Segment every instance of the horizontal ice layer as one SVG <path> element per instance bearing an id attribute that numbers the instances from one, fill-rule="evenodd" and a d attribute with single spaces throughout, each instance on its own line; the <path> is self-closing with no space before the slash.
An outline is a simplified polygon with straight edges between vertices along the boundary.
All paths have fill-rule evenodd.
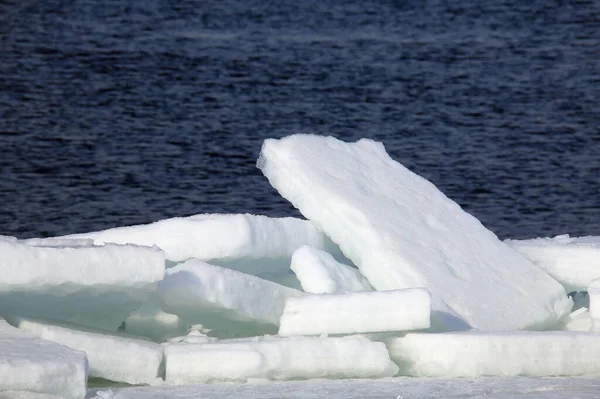
<path id="1" fill-rule="evenodd" d="M 179 262 L 194 258 L 216 264 L 298 288 L 299 284 L 289 269 L 290 258 L 295 249 L 303 245 L 308 245 L 334 253 L 337 257 L 342 258 L 338 247 L 308 221 L 290 217 L 278 218 L 247 214 L 201 214 L 188 217 L 181 217 L 162 220 L 149 224 L 114 228 L 102 231 L 65 236 L 72 238 L 92 238 L 98 244 L 111 242 L 123 244 L 127 243 L 150 246 L 155 244 L 165 251 L 167 261 Z"/>
<path id="2" fill-rule="evenodd" d="M 165 270 L 165 261 L 163 252 L 156 248 L 133 245 L 108 245 L 100 247 L 40 247 L 17 242 L 0 241 L 0 314 L 10 314 L 68 321 L 78 324 L 112 330 L 116 330 L 127 316 L 144 302 L 155 289 L 157 281 L 162 280 Z"/>
<path id="3" fill-rule="evenodd" d="M 87 373 L 88 363 L 85 353 L 48 341 L 36 337 L 32 334 L 21 331 L 9 325 L 4 320 L 0 319 L 0 394 L 5 391 L 27 391 L 58 396 L 64 398 L 82 398 L 86 396 Z"/>
<path id="4" fill-rule="evenodd" d="M 332 338 L 313 337 L 265 338 L 260 339 L 223 341 L 209 344 L 165 344 L 166 380 L 179 383 L 202 383 L 216 381 L 245 381 L 257 378 L 279 380 L 319 378 L 375 378 L 395 375 L 398 369 L 390 359 L 384 344 L 371 341 L 365 337 L 355 336 L 354 337 Z"/>
<path id="5" fill-rule="evenodd" d="M 312 293 L 337 293 L 361 291 L 370 291 L 372 288 L 368 281 L 361 275 L 359 271 L 349 266 L 336 261 L 332 255 L 324 251 L 308 246 L 302 246 L 296 250 L 292 256 L 291 263 L 291 268 L 296 275 L 304 291 Z"/>
<path id="6" fill-rule="evenodd" d="M 165 279 L 158 284 L 157 295 L 163 309 L 167 312 L 179 315 L 185 324 L 201 324 L 212 330 L 215 335 L 228 337 L 233 336 L 246 336 L 275 332 L 287 298 L 301 295 L 301 292 L 254 276 L 210 264 L 195 259 L 191 259 L 168 270 Z"/>
<path id="7" fill-rule="evenodd" d="M 410 333 L 401 338 L 390 338 L 386 343 L 392 359 L 400 368 L 399 374 L 419 377 L 468 377 L 491 376 L 559 376 L 600 375 L 600 340 L 597 334 L 585 332 L 566 332 L 562 331 L 544 332 L 516 332 L 462 332 L 433 334 L 427 333 Z"/>
<path id="8" fill-rule="evenodd" d="M 539 238 L 524 240 L 506 240 L 507 243 L 549 274 L 562 284 L 568 292 L 575 291 L 585 291 L 592 280 L 600 279 L 600 237 L 595 236 L 579 237 L 569 237 L 569 235 L 561 235 L 553 238 Z"/>
<path id="9" fill-rule="evenodd" d="M 280 323 L 279 335 L 286 336 L 293 335 L 344 334 L 425 329 L 430 327 L 431 296 L 426 289 L 415 288 L 411 289 L 374 292 L 358 292 L 343 294 L 309 294 L 296 298 L 288 298 Z"/>
<path id="10" fill-rule="evenodd" d="M 164 312 L 161 308 L 156 298 L 153 294 L 146 303 L 143 304 L 125 320 L 125 332 L 137 336 L 146 337 L 158 342 L 162 342 L 168 338 L 181 335 L 186 331 L 186 327 L 179 316 Z"/>
<path id="11" fill-rule="evenodd" d="M 55 325 L 44 321 L 15 317 L 10 317 L 9 322 L 20 329 L 31 333 L 45 340 L 51 341 L 86 353 L 89 364 L 88 375 L 119 382 L 125 382 L 131 384 L 143 384 L 152 382 L 157 378 L 163 358 L 163 347 L 159 344 L 144 340 L 121 336 L 106 334 L 98 330 L 84 330 L 75 326 Z"/>
<path id="12" fill-rule="evenodd" d="M 296 135 L 277 140 L 265 140 L 257 165 L 275 188 L 320 229 L 326 233 L 359 268 L 361 272 L 377 290 L 427 287 L 432 295 L 433 318 L 451 329 L 507 330 L 544 328 L 555 323 L 570 312 L 572 304 L 561 285 L 487 230 L 477 219 L 465 212 L 427 180 L 413 173 L 389 157 L 381 143 L 365 139 L 349 144 L 333 138 L 311 135 Z"/>

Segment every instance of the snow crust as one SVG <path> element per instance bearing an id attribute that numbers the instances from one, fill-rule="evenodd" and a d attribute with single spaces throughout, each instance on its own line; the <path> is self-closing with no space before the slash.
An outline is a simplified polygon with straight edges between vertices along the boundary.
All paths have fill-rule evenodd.
<path id="1" fill-rule="evenodd" d="M 382 343 L 370 341 L 367 337 L 355 336 L 338 338 L 304 337 L 274 338 L 268 337 L 245 340 L 220 341 L 216 343 L 198 344 L 165 344 L 166 370 L 166 381 L 180 383 L 226 381 L 246 381 L 254 379 L 267 379 L 276 380 L 322 378 L 375 378 L 395 375 L 398 369 L 390 359 L 385 347 Z"/>
<path id="2" fill-rule="evenodd" d="M 124 319 L 151 295 L 155 290 L 157 282 L 163 279 L 165 271 L 165 261 L 163 252 L 157 248 L 146 247 L 134 245 L 77 246 L 73 247 L 35 246 L 20 242 L 0 240 L 0 314 L 11 314 L 68 321 L 78 324 L 116 331 Z"/>
<path id="3" fill-rule="evenodd" d="M 593 280 L 600 279 L 600 237 L 595 236 L 577 237 L 571 237 L 567 234 L 549 238 L 539 238 L 524 240 L 506 240 L 507 243 L 549 274 L 562 284 L 568 292 L 577 291 L 585 291 Z"/>
<path id="4" fill-rule="evenodd" d="M 330 253 L 306 245 L 297 249 L 292 256 L 290 267 L 296 275 L 304 291 L 312 293 L 339 293 L 361 291 L 370 291 L 373 289 L 368 281 L 354 268 L 337 261 Z"/>
<path id="5" fill-rule="evenodd" d="M 40 339 L 31 334 L 19 330 L 11 326 L 4 320 L 0 319 L 0 397 L 2 392 L 9 391 L 9 397 L 14 398 L 21 395 L 11 391 L 21 391 L 30 392 L 32 396 L 39 394 L 55 395 L 64 398 L 83 398 L 86 394 L 86 387 L 88 364 L 85 353 L 55 343 Z"/>
<path id="6" fill-rule="evenodd" d="M 561 331 L 527 332 L 522 331 L 506 332 L 477 332 L 472 331 L 434 334 L 424 333 L 408 333 L 405 337 L 387 339 L 386 343 L 391 357 L 399 366 L 401 375 L 423 377 L 533 376 L 561 376 L 600 375 L 600 340 L 597 334 L 586 332 L 565 332 Z"/>
<path id="7" fill-rule="evenodd" d="M 434 316 L 447 328 L 458 329 L 476 328 L 485 330 L 541 329 L 555 324 L 570 312 L 572 304 L 561 285 L 498 238 L 425 179 L 413 173 L 389 157 L 381 143 L 366 139 L 353 143 L 345 143 L 334 138 L 312 135 L 294 135 L 279 140 L 265 139 L 257 165 L 275 188 L 321 230 L 325 232 L 359 268 L 361 272 L 377 290 L 425 287 L 432 291 Z"/>
<path id="8" fill-rule="evenodd" d="M 191 259 L 168 270 L 165 279 L 158 284 L 157 296 L 164 310 L 170 313 L 179 315 L 185 324 L 201 324 L 210 329 L 218 337 L 259 335 L 276 331 L 287 298 L 302 295 L 300 291 L 266 280 L 234 270 L 212 265 L 195 259 Z"/>
<path id="9" fill-rule="evenodd" d="M 109 335 L 101 330 L 84 330 L 75 326 L 54 325 L 44 321 L 16 317 L 8 319 L 10 323 L 22 330 L 29 332 L 43 339 L 63 345 L 86 353 L 89 364 L 89 376 L 102 378 L 114 381 L 132 384 L 146 384 L 152 382 L 158 377 L 163 357 L 163 347 L 159 344 L 131 337 Z"/>
<path id="10" fill-rule="evenodd" d="M 358 292 L 343 294 L 337 294 L 305 295 L 301 297 L 287 299 L 284 311 L 280 323 L 279 335 L 285 336 L 296 335 L 337 334 L 344 334 L 425 329 L 430 327 L 431 297 L 426 289 L 415 288 L 411 289 L 374 292 Z"/>

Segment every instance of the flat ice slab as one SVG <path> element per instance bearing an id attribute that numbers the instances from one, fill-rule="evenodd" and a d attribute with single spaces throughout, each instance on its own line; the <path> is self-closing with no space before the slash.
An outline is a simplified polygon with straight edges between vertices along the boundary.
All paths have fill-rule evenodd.
<path id="1" fill-rule="evenodd" d="M 159 344 L 148 341 L 125 336 L 109 335 L 101 331 L 84 330 L 75 326 L 54 325 L 44 321 L 14 317 L 9 319 L 10 323 L 22 330 L 29 332 L 45 340 L 54 342 L 86 353 L 89 364 L 89 375 L 119 382 L 125 382 L 131 384 L 143 384 L 152 382 L 159 376 L 159 369 L 163 359 L 163 347 Z"/>
<path id="2" fill-rule="evenodd" d="M 125 318 L 145 301 L 156 288 L 156 283 L 164 277 L 165 261 L 163 252 L 156 248 L 133 245 L 108 245 L 100 247 L 88 246 L 66 247 L 52 247 L 34 246 L 16 241 L 12 242 L 0 240 L 0 313 L 60 320 L 88 326 L 116 331 Z"/>
<path id="3" fill-rule="evenodd" d="M 363 336 L 336 338 L 306 337 L 275 338 L 267 337 L 259 339 L 222 341 L 206 344 L 165 344 L 166 370 L 166 380 L 178 383 L 225 381 L 246 381 L 259 378 L 277 380 L 320 378 L 375 378 L 395 375 L 398 369 L 390 359 L 384 344 L 371 341 Z"/>
<path id="4" fill-rule="evenodd" d="M 549 238 L 539 238 L 524 240 L 505 240 L 509 245 L 518 251 L 561 283 L 568 292 L 577 291 L 585 291 L 592 280 L 600 279 L 600 237 L 595 236 L 577 237 L 571 237 L 567 234 Z"/>
<path id="5" fill-rule="evenodd" d="M 290 267 L 296 275 L 304 291 L 312 293 L 337 293 L 361 291 L 371 291 L 372 288 L 368 281 L 356 269 L 337 261 L 330 253 L 306 245 L 297 249 L 292 256 Z"/>
<path id="6" fill-rule="evenodd" d="M 55 395 L 64 398 L 82 398 L 86 397 L 87 371 L 88 363 L 85 353 L 48 341 L 38 338 L 33 335 L 19 330 L 0 319 L 0 397 L 3 391 L 28 391 L 43 394 Z"/>
<path id="7" fill-rule="evenodd" d="M 278 140 L 269 139 L 264 142 L 257 165 L 276 189 L 320 229 L 326 233 L 359 268 L 361 272 L 377 290 L 427 287 L 432 295 L 433 316 L 448 328 L 455 329 L 507 330 L 544 328 L 555 323 L 570 312 L 572 304 L 561 285 L 498 238 L 471 215 L 465 212 L 427 180 L 413 173 L 389 157 L 381 143 L 366 139 L 353 143 L 345 143 L 334 138 L 312 135 L 295 135 Z"/>
<path id="8" fill-rule="evenodd" d="M 393 331 L 404 331 L 430 328 L 431 297 L 426 289 L 416 288 L 411 289 L 374 292 L 358 292 L 343 294 L 313 294 L 295 298 L 288 298 L 280 323 L 279 335 L 286 336 L 295 335 L 344 334 Z"/>
<path id="9" fill-rule="evenodd" d="M 195 259 L 191 259 L 168 270 L 165 279 L 159 283 L 157 293 L 162 308 L 167 312 L 179 315 L 185 324 L 202 324 L 219 337 L 246 336 L 275 332 L 287 298 L 302 295 L 300 291 L 290 288 L 250 275 L 210 264 Z"/>
<path id="10" fill-rule="evenodd" d="M 586 332 L 565 332 L 561 331 L 535 332 L 463 332 L 432 334 L 428 333 L 409 333 L 405 337 L 388 339 L 387 344 L 391 358 L 400 366 L 400 374 L 418 377 L 467 377 L 490 376 L 558 376 L 600 375 L 600 340 L 597 334 Z"/>

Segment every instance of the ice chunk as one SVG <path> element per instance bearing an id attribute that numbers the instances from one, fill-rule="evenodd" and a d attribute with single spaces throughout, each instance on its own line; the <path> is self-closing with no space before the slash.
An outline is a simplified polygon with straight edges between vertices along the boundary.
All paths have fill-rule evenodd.
<path id="1" fill-rule="evenodd" d="M 593 322 L 593 331 L 600 332 L 600 278 L 591 282 L 588 289 L 589 299 L 589 308 L 590 316 Z"/>
<path id="2" fill-rule="evenodd" d="M 349 266 L 336 261 L 332 255 L 324 251 L 308 246 L 302 246 L 295 251 L 291 260 L 291 268 L 298 278 L 304 291 L 314 293 L 338 293 L 360 291 L 371 291 L 372 287 L 359 271 Z"/>
<path id="3" fill-rule="evenodd" d="M 59 396 L 63 398 L 83 398 L 86 394 L 87 371 L 88 365 L 85 353 L 55 343 L 40 339 L 31 334 L 19 330 L 9 325 L 4 320 L 0 319 L 0 393 L 6 391 L 26 391 Z"/>
<path id="4" fill-rule="evenodd" d="M 467 377 L 490 376 L 561 376 L 594 375 L 600 374 L 600 341 L 597 334 L 582 332 L 549 331 L 545 332 L 474 332 L 434 333 L 409 333 L 401 338 L 390 338 L 387 343 L 391 358 L 400 366 L 400 374 L 421 377 Z"/>
<path id="5" fill-rule="evenodd" d="M 390 360 L 389 355 L 384 345 L 359 336 L 336 338 L 308 337 L 273 338 L 269 337 L 260 339 L 223 341 L 209 344 L 165 344 L 166 372 L 166 380 L 179 383 L 223 381 L 245 381 L 257 378 L 279 380 L 321 378 L 375 378 L 395 375 L 398 369 Z"/>
<path id="6" fill-rule="evenodd" d="M 475 218 L 462 210 L 459 205 L 449 199 L 431 183 L 390 158 L 381 143 L 366 139 L 350 144 L 333 138 L 313 135 L 296 135 L 278 140 L 265 140 L 257 165 L 274 187 L 320 229 L 326 233 L 359 268 L 361 272 L 377 290 L 427 287 L 432 294 L 432 316 L 449 328 L 456 329 L 506 330 L 543 328 L 554 324 L 569 313 L 572 305 L 561 285 L 499 239 Z"/>
<path id="7" fill-rule="evenodd" d="M 168 270 L 165 279 L 158 284 L 157 295 L 161 303 L 161 308 L 168 312 L 179 315 L 186 324 L 202 324 L 218 336 L 224 337 L 237 336 L 246 336 L 271 332 L 275 332 L 287 298 L 301 295 L 301 292 L 251 275 L 212 265 L 195 259 L 191 259 L 186 262 Z"/>
<path id="8" fill-rule="evenodd" d="M 165 265 L 164 254 L 159 249 L 134 245 L 108 245 L 101 247 L 39 247 L 17 242 L 0 241 L 0 314 L 10 314 L 68 321 L 78 324 L 116 331 L 125 318 L 145 301 L 156 288 L 156 282 L 164 277 Z"/>
<path id="9" fill-rule="evenodd" d="M 411 289 L 374 292 L 358 292 L 343 294 L 319 294 L 306 295 L 296 298 L 288 298 L 280 324 L 279 335 L 287 336 L 292 335 L 344 334 L 425 329 L 430 327 L 431 296 L 426 289 L 418 288 Z"/>
<path id="10" fill-rule="evenodd" d="M 569 317 L 565 320 L 565 326 L 562 330 L 569 331 L 592 331 L 593 322 L 590 315 L 588 308 L 579 308 L 571 313 Z"/>
<path id="11" fill-rule="evenodd" d="M 150 383 L 156 379 L 159 373 L 159 368 L 163 359 L 163 347 L 159 344 L 126 336 L 109 335 L 100 330 L 84 330 L 75 326 L 61 325 L 55 325 L 44 321 L 15 317 L 10 317 L 9 322 L 20 329 L 34 334 L 43 339 L 85 352 L 89 363 L 89 376 L 98 377 L 114 381 L 136 384 Z"/>
<path id="12" fill-rule="evenodd" d="M 539 238 L 524 240 L 506 240 L 507 243 L 549 274 L 561 283 L 568 292 L 575 291 L 585 291 L 593 279 L 600 279 L 600 237 L 595 236 L 579 237 L 571 237 L 567 235 L 561 235 L 553 238 Z"/>
<path id="13" fill-rule="evenodd" d="M 149 300 L 133 313 L 125 320 L 125 331 L 130 334 L 149 338 L 157 342 L 161 342 L 168 338 L 174 337 L 183 334 L 187 328 L 178 316 L 164 312 L 161 308 L 156 297 L 152 295 Z"/>

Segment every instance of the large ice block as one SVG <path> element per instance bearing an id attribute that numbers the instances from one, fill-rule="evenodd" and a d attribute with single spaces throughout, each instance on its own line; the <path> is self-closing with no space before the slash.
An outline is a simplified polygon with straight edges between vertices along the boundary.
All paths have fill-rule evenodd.
<path id="1" fill-rule="evenodd" d="M 277 140 L 265 140 L 257 165 L 274 187 L 320 229 L 326 233 L 359 268 L 361 272 L 377 290 L 427 287 L 432 295 L 433 323 L 441 322 L 447 328 L 493 330 L 538 329 L 553 325 L 570 312 L 572 304 L 561 285 L 506 244 L 502 242 L 476 219 L 438 190 L 432 183 L 408 170 L 389 156 L 381 143 L 366 139 L 353 143 L 345 143 L 334 138 L 311 135 L 296 135 Z"/>
<path id="2" fill-rule="evenodd" d="M 85 398 L 86 391 L 88 363 L 85 353 L 48 341 L 36 337 L 32 334 L 21 331 L 11 326 L 5 321 L 0 318 L 0 397 L 4 391 L 25 391 L 58 396 L 64 398 Z"/>
<path id="3" fill-rule="evenodd" d="M 159 344 L 148 341 L 122 335 L 109 335 L 100 330 L 84 329 L 71 325 L 59 325 L 51 324 L 45 321 L 16 317 L 12 317 L 7 320 L 13 325 L 21 330 L 29 332 L 45 340 L 54 342 L 86 353 L 89 364 L 89 376 L 98 377 L 114 381 L 132 384 L 144 384 L 152 382 L 158 377 L 163 357 L 163 347 Z"/>
<path id="4" fill-rule="evenodd" d="M 179 315 L 185 324 L 201 324 L 212 330 L 213 334 L 223 337 L 244 336 L 275 332 L 287 298 L 302 295 L 300 291 L 277 284 L 257 277 L 221 267 L 215 266 L 195 259 L 191 259 L 168 270 L 165 279 L 158 284 L 157 296 L 161 304 L 161 308 L 170 313 Z"/>
<path id="5" fill-rule="evenodd" d="M 539 238 L 524 240 L 505 240 L 508 244 L 560 282 L 568 292 L 577 291 L 585 291 L 593 279 L 600 279 L 600 237 L 595 236 L 577 237 L 571 237 L 566 234 L 550 238 Z"/>
<path id="6" fill-rule="evenodd" d="M 296 275 L 304 291 L 314 293 L 338 293 L 360 291 L 369 291 L 373 289 L 365 278 L 356 269 L 337 261 L 332 255 L 327 252 L 306 245 L 297 249 L 292 256 L 290 267 Z"/>
<path id="7" fill-rule="evenodd" d="M 398 369 L 390 359 L 386 347 L 382 343 L 372 342 L 364 337 L 354 336 L 338 338 L 304 337 L 276 338 L 257 338 L 246 340 L 235 340 L 206 344 L 165 344 L 166 374 L 166 381 L 181 383 L 202 383 L 216 381 L 245 381 L 257 378 L 279 380 L 321 378 L 373 378 L 394 376 Z"/>
<path id="8" fill-rule="evenodd" d="M 308 221 L 290 217 L 278 218 L 247 214 L 201 214 L 187 217 L 179 217 L 162 220 L 149 224 L 114 228 L 102 231 L 69 235 L 68 238 L 91 238 L 98 244 L 111 242 L 123 244 L 156 245 L 164 250 L 167 261 L 179 262 L 194 258 L 261 277 L 297 288 L 298 283 L 289 269 L 290 259 L 295 249 L 303 245 L 308 245 L 334 253 L 337 257 L 342 258 L 339 249 L 335 244 Z"/>
<path id="9" fill-rule="evenodd" d="M 427 289 L 417 288 L 410 289 L 373 292 L 357 292 L 342 294 L 308 294 L 300 297 L 287 299 L 285 309 L 280 321 L 279 335 L 285 336 L 296 335 L 341 334 L 395 331 L 403 331 L 430 328 L 431 297 Z"/>
<path id="10" fill-rule="evenodd" d="M 78 324 L 112 330 L 116 331 L 125 318 L 145 301 L 156 288 L 156 282 L 164 277 L 165 261 L 163 252 L 157 248 L 146 247 L 134 245 L 107 245 L 100 247 L 89 246 L 71 247 L 44 247 L 34 246 L 23 243 L 0 240 L 0 314 L 10 314 L 68 321 Z"/>
<path id="11" fill-rule="evenodd" d="M 386 341 L 392 360 L 399 366 L 401 375 L 421 377 L 468 377 L 491 376 L 559 376 L 600 375 L 600 340 L 597 334 L 586 332 L 549 331 L 543 332 L 479 332 L 461 332 L 433 334 L 429 333 L 409 333 L 401 338 L 391 338 Z"/>

